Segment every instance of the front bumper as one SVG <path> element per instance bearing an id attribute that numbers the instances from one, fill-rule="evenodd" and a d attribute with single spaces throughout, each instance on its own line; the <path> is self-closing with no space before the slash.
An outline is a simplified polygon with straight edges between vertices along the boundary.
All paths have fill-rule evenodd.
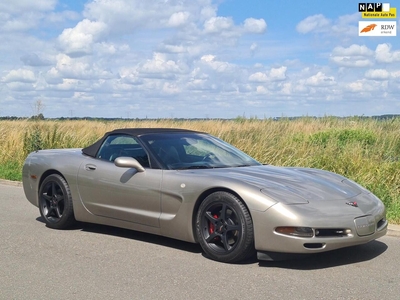
<path id="1" fill-rule="evenodd" d="M 354 210 L 344 210 L 340 212 L 336 212 L 331 209 L 324 210 L 308 207 L 307 204 L 297 207 L 289 206 L 279 203 L 264 212 L 255 211 L 251 211 L 254 225 L 255 247 L 259 253 L 258 257 L 262 260 L 270 260 L 268 253 L 305 254 L 324 252 L 346 247 L 368 243 L 385 235 L 387 231 L 388 223 L 385 218 L 386 214 L 383 204 L 380 201 L 374 208 L 369 210 L 367 214 Z M 280 226 L 309 227 L 313 229 L 314 233 L 321 231 L 329 233 L 327 234 L 315 234 L 311 237 L 302 237 L 283 234 L 276 232 L 276 228 Z M 332 232 L 339 232 L 341 229 L 347 234 L 329 234 Z"/>

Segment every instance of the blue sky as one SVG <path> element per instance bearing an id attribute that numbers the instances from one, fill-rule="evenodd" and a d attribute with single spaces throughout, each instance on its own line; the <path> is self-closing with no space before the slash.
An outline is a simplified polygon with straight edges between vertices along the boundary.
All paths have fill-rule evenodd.
<path id="1" fill-rule="evenodd" d="M 358 22 L 362 20 L 358 8 L 358 1 L 342 0 L 335 1 L 185 0 L 93 0 L 89 1 L 45 0 L 14 0 L 0 5 L 0 116 L 30 116 L 37 113 L 36 103 L 42 103 L 41 112 L 47 117 L 75 117 L 170 118 L 213 118 L 301 116 L 338 116 L 400 114 L 400 57 L 399 28 L 396 37 L 359 37 Z M 400 0 L 389 2 L 392 7 L 400 8 Z"/>

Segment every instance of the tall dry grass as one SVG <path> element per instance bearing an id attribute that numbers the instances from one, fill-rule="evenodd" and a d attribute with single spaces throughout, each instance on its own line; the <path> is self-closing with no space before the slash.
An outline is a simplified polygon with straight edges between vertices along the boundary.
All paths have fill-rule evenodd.
<path id="1" fill-rule="evenodd" d="M 10 121 L 0 121 L 0 176 L 12 179 L 20 179 L 20 169 L 27 154 L 38 148 L 67 148 L 84 147 L 94 142 L 106 132 L 117 128 L 156 127 L 183 128 L 207 132 L 220 138 L 234 145 L 263 163 L 284 166 L 298 166 L 319 168 L 339 173 L 356 181 L 370 189 L 385 202 L 388 210 L 388 218 L 393 222 L 400 224 L 400 119 L 376 120 L 356 118 L 344 119 L 327 117 L 318 119 L 310 118 L 303 118 L 296 120 L 261 120 L 253 119 L 185 121 L 169 120 L 111 121 L 55 121 L 51 120 L 39 121 L 26 120 Z M 2 173 L 1 169 L 16 169 L 15 172 Z"/>

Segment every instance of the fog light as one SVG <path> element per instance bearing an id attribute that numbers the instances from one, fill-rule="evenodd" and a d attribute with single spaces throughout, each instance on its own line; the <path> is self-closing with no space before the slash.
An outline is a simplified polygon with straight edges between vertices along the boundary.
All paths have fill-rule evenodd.
<path id="1" fill-rule="evenodd" d="M 294 236 L 299 237 L 313 237 L 314 235 L 313 229 L 308 227 L 277 227 L 275 230 L 277 233 Z"/>

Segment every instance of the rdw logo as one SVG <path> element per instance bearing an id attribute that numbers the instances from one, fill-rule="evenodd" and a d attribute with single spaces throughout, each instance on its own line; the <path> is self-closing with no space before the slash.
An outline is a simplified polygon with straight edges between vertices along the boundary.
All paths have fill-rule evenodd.
<path id="1" fill-rule="evenodd" d="M 378 24 L 371 24 L 363 28 L 360 32 L 361 33 L 368 32 L 374 30 L 377 25 Z"/>
<path id="2" fill-rule="evenodd" d="M 394 30 L 395 29 L 395 25 L 381 25 L 381 30 Z"/>
<path id="3" fill-rule="evenodd" d="M 396 36 L 397 28 L 397 22 L 395 21 L 359 21 L 359 36 Z"/>

